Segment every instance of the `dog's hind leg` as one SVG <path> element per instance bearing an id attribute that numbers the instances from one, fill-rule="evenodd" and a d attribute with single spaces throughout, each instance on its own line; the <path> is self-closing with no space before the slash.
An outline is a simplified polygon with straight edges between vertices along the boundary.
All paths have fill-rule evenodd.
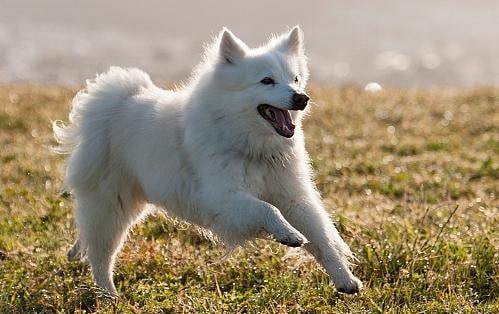
<path id="1" fill-rule="evenodd" d="M 132 206 L 133 202 L 126 201 L 130 196 L 124 197 L 111 193 L 107 194 L 95 191 L 95 192 L 76 193 L 77 205 L 77 223 L 80 233 L 80 243 L 76 243 L 79 247 L 79 251 L 84 250 L 86 254 L 91 267 L 94 279 L 97 285 L 113 295 L 117 293 L 112 279 L 114 262 L 117 254 L 121 248 L 126 237 L 129 226 L 133 224 L 134 220 L 133 210 Z"/>

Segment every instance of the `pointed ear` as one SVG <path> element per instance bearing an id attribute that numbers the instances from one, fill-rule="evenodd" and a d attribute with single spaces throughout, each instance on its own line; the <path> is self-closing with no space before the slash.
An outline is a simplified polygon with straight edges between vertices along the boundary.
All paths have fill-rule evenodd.
<path id="1" fill-rule="evenodd" d="M 303 54 L 304 50 L 303 39 L 303 33 L 299 26 L 295 26 L 290 32 L 282 37 L 282 42 L 278 45 L 279 50 L 285 53 L 294 54 Z"/>
<path id="2" fill-rule="evenodd" d="M 224 28 L 221 33 L 220 38 L 219 54 L 223 62 L 231 64 L 235 63 L 239 59 L 243 58 L 246 54 L 248 47 L 228 29 Z"/>

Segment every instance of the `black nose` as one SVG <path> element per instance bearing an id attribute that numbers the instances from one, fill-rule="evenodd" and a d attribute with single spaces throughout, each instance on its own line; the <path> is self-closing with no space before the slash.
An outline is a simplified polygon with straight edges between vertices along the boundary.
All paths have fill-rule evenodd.
<path id="1" fill-rule="evenodd" d="M 295 93 L 292 97 L 293 105 L 293 109 L 296 110 L 303 110 L 307 106 L 308 100 L 311 98 L 305 94 Z"/>

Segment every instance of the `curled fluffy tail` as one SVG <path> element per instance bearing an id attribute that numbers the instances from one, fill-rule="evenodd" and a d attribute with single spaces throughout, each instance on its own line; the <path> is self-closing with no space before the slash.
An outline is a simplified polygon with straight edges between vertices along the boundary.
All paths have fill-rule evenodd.
<path id="1" fill-rule="evenodd" d="M 98 183 L 98 177 L 104 175 L 109 166 L 110 128 L 113 122 L 113 116 L 119 111 L 122 104 L 130 97 L 139 93 L 144 88 L 150 88 L 154 86 L 147 74 L 137 69 L 124 69 L 117 67 L 111 67 L 109 71 L 99 75 L 93 80 L 87 80 L 87 86 L 75 96 L 72 102 L 72 107 L 69 117 L 70 124 L 66 125 L 61 121 L 54 121 L 52 125 L 55 138 L 59 145 L 52 148 L 53 152 L 64 154 L 71 154 L 66 173 L 65 190 L 71 190 L 77 187 L 90 187 L 90 185 Z"/>

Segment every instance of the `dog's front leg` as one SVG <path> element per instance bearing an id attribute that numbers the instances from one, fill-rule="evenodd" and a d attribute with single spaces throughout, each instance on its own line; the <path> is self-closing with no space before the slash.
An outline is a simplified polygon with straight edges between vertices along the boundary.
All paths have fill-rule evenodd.
<path id="1" fill-rule="evenodd" d="M 300 196 L 309 195 L 298 201 L 292 201 L 289 207 L 290 210 L 283 212 L 285 218 L 310 241 L 304 246 L 326 270 L 328 274 L 334 283 L 338 291 L 346 293 L 357 293 L 362 287 L 361 281 L 353 275 L 349 268 L 348 258 L 352 258 L 352 254 L 348 246 L 340 236 L 324 207 L 317 192 L 310 188 L 307 192 L 303 192 Z"/>
<path id="2" fill-rule="evenodd" d="M 204 198 L 200 204 L 203 213 L 210 213 L 206 218 L 205 227 L 209 228 L 225 242 L 229 244 L 236 245 L 241 244 L 248 240 L 251 240 L 265 233 L 273 235 L 276 241 L 288 246 L 294 247 L 298 247 L 307 243 L 307 239 L 287 221 L 276 207 L 253 196 L 248 193 L 234 191 L 222 193 L 220 192 L 209 195 L 225 195 L 221 200 L 219 197 L 215 199 Z"/>

